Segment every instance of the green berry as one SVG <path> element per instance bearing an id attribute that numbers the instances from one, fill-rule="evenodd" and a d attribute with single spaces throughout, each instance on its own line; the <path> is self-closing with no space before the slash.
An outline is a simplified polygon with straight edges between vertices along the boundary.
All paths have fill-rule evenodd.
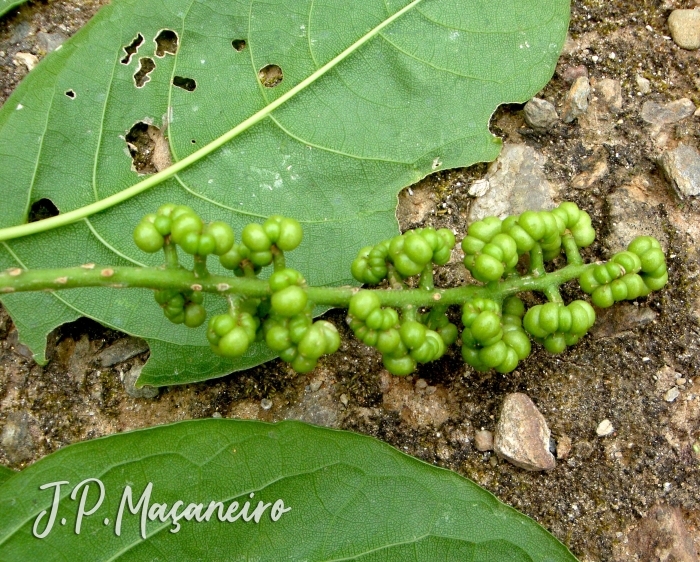
<path id="1" fill-rule="evenodd" d="M 476 258 L 472 273 L 475 278 L 480 281 L 485 282 L 498 280 L 504 274 L 504 267 L 502 262 L 495 258 L 487 254 L 479 254 Z"/>
<path id="2" fill-rule="evenodd" d="M 420 347 L 424 343 L 427 329 L 424 325 L 416 321 L 409 321 L 404 322 L 401 326 L 399 332 L 403 343 L 410 349 L 415 349 Z"/>
<path id="3" fill-rule="evenodd" d="M 273 294 L 270 300 L 273 311 L 283 316 L 293 316 L 303 311 L 307 307 L 308 299 L 306 292 L 301 287 L 294 285 L 286 288 Z"/>
<path id="4" fill-rule="evenodd" d="M 184 325 L 191 328 L 196 328 L 202 324 L 206 318 L 206 312 L 203 305 L 191 302 L 184 307 Z"/>
<path id="5" fill-rule="evenodd" d="M 518 356 L 514 350 L 510 348 L 507 348 L 506 357 L 500 364 L 495 367 L 495 370 L 500 373 L 505 373 L 512 372 L 517 366 L 519 361 Z"/>
<path id="6" fill-rule="evenodd" d="M 201 219 L 196 214 L 190 213 L 183 213 L 176 216 L 174 210 L 172 216 L 171 237 L 178 244 L 182 245 L 182 242 L 187 235 L 193 233 L 199 234 L 202 230 L 203 224 Z"/>
<path id="7" fill-rule="evenodd" d="M 486 366 L 490 368 L 496 367 L 506 359 L 508 351 L 506 344 L 502 340 L 483 348 L 479 352 L 479 360 Z"/>
<path id="8" fill-rule="evenodd" d="M 231 227 L 223 221 L 215 221 L 208 225 L 206 232 L 209 235 L 215 240 L 215 249 L 211 252 L 218 256 L 221 256 L 227 253 L 233 246 L 235 239 L 234 233 Z"/>
<path id="9" fill-rule="evenodd" d="M 163 248 L 164 242 L 164 238 L 158 231 L 154 224 L 146 221 L 142 221 L 136 227 L 133 234 L 133 238 L 138 248 L 147 253 L 154 253 Z"/>
<path id="10" fill-rule="evenodd" d="M 365 321 L 373 310 L 380 308 L 381 304 L 380 298 L 375 292 L 367 290 L 362 290 L 351 297 L 349 305 L 349 313 L 354 316 Z"/>
<path id="11" fill-rule="evenodd" d="M 416 361 L 409 355 L 402 356 L 397 358 L 385 355 L 382 357 L 385 368 L 392 374 L 398 376 L 406 376 L 412 373 L 416 368 Z"/>
<path id="12" fill-rule="evenodd" d="M 592 303 L 600 308 L 607 308 L 611 306 L 615 301 L 610 285 L 602 285 L 594 290 L 591 296 Z"/>
<path id="13" fill-rule="evenodd" d="M 514 350 L 519 360 L 523 360 L 529 356 L 531 352 L 531 343 L 529 338 L 523 330 L 511 330 L 504 333 L 502 340 L 508 347 Z"/>
<path id="14" fill-rule="evenodd" d="M 276 325 L 267 330 L 265 337 L 265 341 L 270 348 L 275 351 L 280 352 L 290 347 L 291 343 L 288 329 L 280 325 Z"/>
<path id="15" fill-rule="evenodd" d="M 262 226 L 256 223 L 252 223 L 245 226 L 241 236 L 243 244 L 253 252 L 269 252 L 272 243 Z"/>
<path id="16" fill-rule="evenodd" d="M 242 356 L 248 349 L 250 342 L 245 330 L 242 327 L 236 326 L 229 332 L 220 338 L 218 345 L 219 353 L 223 356 L 229 358 L 236 358 Z"/>
<path id="17" fill-rule="evenodd" d="M 170 234 L 172 223 L 172 221 L 169 216 L 157 215 L 153 223 L 153 224 L 156 229 L 162 236 L 166 236 Z"/>
<path id="18" fill-rule="evenodd" d="M 313 358 L 308 358 L 300 354 L 299 354 L 290 363 L 293 369 L 298 373 L 304 374 L 312 371 L 315 367 L 317 363 L 317 359 Z"/>
<path id="19" fill-rule="evenodd" d="M 502 333 L 500 319 L 494 312 L 488 311 L 483 311 L 475 318 L 470 327 L 473 335 L 476 340 L 483 345 L 490 340 Z"/>
<path id="20" fill-rule="evenodd" d="M 405 235 L 404 252 L 408 258 L 420 266 L 423 266 L 432 260 L 433 251 L 429 243 L 419 234 L 410 232 Z"/>

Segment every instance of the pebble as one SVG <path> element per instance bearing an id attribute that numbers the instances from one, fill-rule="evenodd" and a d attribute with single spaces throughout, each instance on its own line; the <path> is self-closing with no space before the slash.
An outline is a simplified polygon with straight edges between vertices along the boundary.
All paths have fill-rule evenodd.
<path id="1" fill-rule="evenodd" d="M 425 393 L 426 395 L 430 395 L 434 394 L 437 390 L 437 388 L 438 387 L 430 385 L 432 386 L 427 386 L 425 389 Z"/>
<path id="2" fill-rule="evenodd" d="M 648 561 L 655 560 L 671 562 L 697 562 L 698 558 L 695 548 L 692 534 L 688 531 L 681 508 L 659 503 L 650 508 L 636 525 L 636 528 L 628 530 L 625 534 L 625 545 L 627 552 L 633 556 L 627 559 Z"/>
<path id="3" fill-rule="evenodd" d="M 428 384 L 426 380 L 422 378 L 420 378 L 416 381 L 415 386 L 416 390 L 423 390 L 427 388 Z"/>
<path id="4" fill-rule="evenodd" d="M 546 100 L 538 98 L 533 98 L 524 105 L 524 118 L 527 125 L 533 129 L 541 131 L 547 130 L 555 125 L 559 118 L 554 105 Z"/>
<path id="5" fill-rule="evenodd" d="M 572 440 L 568 435 L 564 434 L 558 439 L 556 447 L 556 451 L 557 459 L 562 460 L 566 459 L 569 455 L 572 448 Z"/>
<path id="6" fill-rule="evenodd" d="M 603 437 L 611 435 L 614 431 L 614 428 L 612 424 L 609 419 L 603 419 L 597 427 L 596 432 L 598 436 Z"/>
<path id="7" fill-rule="evenodd" d="M 476 431 L 474 441 L 475 446 L 478 451 L 484 452 L 493 450 L 494 444 L 494 436 L 492 432 L 487 430 L 480 430 Z"/>
<path id="8" fill-rule="evenodd" d="M 688 145 L 680 144 L 676 149 L 664 152 L 658 161 L 658 163 L 665 176 L 680 199 L 687 197 L 700 195 L 700 153 L 694 148 Z"/>
<path id="9" fill-rule="evenodd" d="M 17 66 L 23 65 L 30 71 L 38 64 L 39 60 L 36 56 L 30 53 L 21 52 L 17 52 L 14 57 L 13 64 Z"/>
<path id="10" fill-rule="evenodd" d="M 499 158 L 489 166 L 486 178 L 490 189 L 482 196 L 473 201 L 468 216 L 468 223 L 477 221 L 489 216 L 503 216 L 511 214 L 519 214 L 527 210 L 549 210 L 555 206 L 553 199 L 554 190 L 544 174 L 545 157 L 533 148 L 523 144 L 505 144 Z"/>
<path id="11" fill-rule="evenodd" d="M 544 418 L 529 397 L 522 393 L 513 393 L 507 395 L 504 401 L 500 417 L 496 428 L 494 440 L 494 450 L 498 456 L 523 469 L 534 471 L 550 470 L 555 467 L 556 461 L 549 449 L 549 444 L 551 433 Z"/>
<path id="12" fill-rule="evenodd" d="M 34 355 L 30 349 L 24 344 L 19 341 L 19 335 L 17 329 L 14 327 L 7 337 L 7 342 L 11 345 L 14 351 L 20 355 L 28 359 L 33 359 Z"/>
<path id="13" fill-rule="evenodd" d="M 643 104 L 641 115 L 642 119 L 648 123 L 655 125 L 664 125 L 676 123 L 694 114 L 696 107 L 690 99 L 683 98 L 678 100 L 664 104 L 660 104 L 652 101 L 648 101 Z"/>
<path id="14" fill-rule="evenodd" d="M 143 365 L 135 365 L 123 376 L 123 385 L 127 394 L 134 398 L 142 398 L 151 399 L 156 397 L 159 392 L 159 388 L 148 385 L 138 388 L 135 386 L 138 378 L 143 368 Z"/>
<path id="15" fill-rule="evenodd" d="M 640 93 L 647 94 L 651 92 L 651 84 L 649 80 L 637 74 L 636 81 L 637 87 Z"/>
<path id="16" fill-rule="evenodd" d="M 147 342 L 142 339 L 134 337 L 126 337 L 116 341 L 116 342 L 99 353 L 97 359 L 102 367 L 109 367 L 121 362 L 125 361 L 135 356 L 145 352 L 149 349 Z"/>
<path id="17" fill-rule="evenodd" d="M 221 413 L 217 411 L 212 414 L 212 418 L 219 419 L 221 419 L 223 417 Z"/>
<path id="18" fill-rule="evenodd" d="M 619 113 L 622 109 L 622 102 L 621 85 L 619 80 L 605 78 L 600 80 L 595 83 L 594 90 L 607 107 L 611 113 Z"/>
<path id="19" fill-rule="evenodd" d="M 675 386 L 674 386 L 665 393 L 664 398 L 665 401 L 670 403 L 673 402 L 677 399 L 680 394 L 680 390 Z"/>
<path id="20" fill-rule="evenodd" d="M 473 197 L 480 197 L 484 195 L 488 191 L 490 187 L 488 180 L 483 179 L 475 181 L 468 189 L 468 194 Z"/>
<path id="21" fill-rule="evenodd" d="M 570 67 L 566 68 L 562 74 L 563 80 L 568 84 L 573 83 L 577 78 L 584 77 L 588 77 L 588 71 L 586 65 L 577 65 L 579 66 Z"/>
<path id="22" fill-rule="evenodd" d="M 566 123 L 570 123 L 586 112 L 588 108 L 590 91 L 590 85 L 587 77 L 581 76 L 574 81 L 564 100 L 562 112 L 562 120 Z"/>
<path id="23" fill-rule="evenodd" d="M 310 383 L 309 388 L 311 392 L 317 392 L 321 387 L 324 381 L 320 380 L 313 381 L 315 382 Z"/>
<path id="24" fill-rule="evenodd" d="M 680 47 L 687 50 L 697 50 L 700 46 L 700 9 L 681 9 L 673 10 L 668 19 L 668 25 L 674 42 Z"/>
<path id="25" fill-rule="evenodd" d="M 61 32 L 53 33 L 37 32 L 36 36 L 38 45 L 47 53 L 49 53 L 55 50 L 69 38 Z"/>
<path id="26" fill-rule="evenodd" d="M 264 410 L 269 410 L 273 407 L 273 402 L 267 398 L 263 398 L 260 402 L 260 407 Z"/>
<path id="27" fill-rule="evenodd" d="M 19 411 L 9 413 L 0 438 L 0 443 L 9 461 L 14 464 L 29 460 L 35 455 L 36 446 L 32 437 L 30 427 L 31 417 L 27 412 Z"/>
<path id="28" fill-rule="evenodd" d="M 629 332 L 634 332 L 641 327 L 649 324 L 655 321 L 658 315 L 652 308 L 635 306 L 631 303 L 627 302 L 616 303 L 616 306 L 601 310 L 597 313 L 597 319 L 595 324 L 589 333 L 593 339 L 601 339 L 619 336 Z M 627 239 L 632 240 L 634 236 Z"/>
<path id="29" fill-rule="evenodd" d="M 340 402 L 345 406 L 347 407 L 349 400 L 348 402 L 348 398 L 346 394 L 341 394 L 339 398 Z"/>

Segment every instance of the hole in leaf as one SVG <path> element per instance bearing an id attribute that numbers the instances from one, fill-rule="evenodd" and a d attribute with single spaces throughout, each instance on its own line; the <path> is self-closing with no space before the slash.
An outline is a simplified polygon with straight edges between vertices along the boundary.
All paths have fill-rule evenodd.
<path id="1" fill-rule="evenodd" d="M 75 99 L 76 95 L 76 94 L 72 89 L 65 91 L 65 95 L 71 99 Z"/>
<path id="2" fill-rule="evenodd" d="M 125 139 L 132 161 L 132 169 L 141 175 L 156 173 L 170 166 L 171 159 L 168 142 L 161 129 L 144 121 L 139 121 L 133 125 L 126 135 Z"/>
<path id="3" fill-rule="evenodd" d="M 124 47 L 123 48 L 126 54 L 121 60 L 120 62 L 125 65 L 129 64 L 132 56 L 137 53 L 138 49 L 144 40 L 143 36 L 139 33 L 130 44 Z"/>
<path id="4" fill-rule="evenodd" d="M 53 202 L 47 198 L 42 198 L 31 204 L 28 216 L 28 222 L 34 222 L 56 216 L 60 214 L 59 210 Z"/>
<path id="5" fill-rule="evenodd" d="M 191 142 L 192 144 L 196 144 L 196 140 L 194 139 L 192 139 Z"/>
<path id="6" fill-rule="evenodd" d="M 258 73 L 258 77 L 262 85 L 267 88 L 273 88 L 283 81 L 283 74 L 282 70 L 278 65 L 270 64 L 262 68 Z"/>
<path id="7" fill-rule="evenodd" d="M 197 86 L 196 82 L 194 79 L 178 76 L 173 77 L 173 85 L 180 88 L 185 90 L 191 92 L 195 90 Z"/>
<path id="8" fill-rule="evenodd" d="M 232 45 L 235 50 L 239 52 L 246 48 L 246 41 L 243 39 L 237 39 L 232 41 Z"/>
<path id="9" fill-rule="evenodd" d="M 137 88 L 142 88 L 150 79 L 149 75 L 155 68 L 155 63 L 152 59 L 148 57 L 144 57 L 139 60 L 140 64 L 139 68 L 133 76 L 135 84 Z"/>
<path id="10" fill-rule="evenodd" d="M 162 29 L 154 39 L 156 45 L 155 56 L 160 58 L 164 57 L 166 53 L 173 54 L 173 55 L 177 53 L 178 43 L 178 36 L 174 31 L 167 29 Z"/>

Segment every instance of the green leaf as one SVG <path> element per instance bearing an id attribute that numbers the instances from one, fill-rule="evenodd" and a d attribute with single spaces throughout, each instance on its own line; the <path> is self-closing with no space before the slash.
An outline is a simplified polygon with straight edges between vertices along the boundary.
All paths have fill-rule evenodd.
<path id="1" fill-rule="evenodd" d="M 26 0 L 0 0 L 0 18 L 14 8 L 26 2 Z"/>
<path id="2" fill-rule="evenodd" d="M 451 0 L 360 0 L 237 2 L 222 0 L 115 0 L 29 74 L 0 111 L 0 156 L 4 171 L 0 181 L 4 202 L 0 226 L 0 267 L 46 268 L 91 262 L 105 265 L 158 264 L 160 259 L 137 251 L 130 232 L 144 214 L 169 201 L 190 204 L 207 220 L 228 220 L 239 234 L 245 223 L 279 213 L 299 219 L 305 228 L 305 241 L 287 260 L 314 285 L 352 284 L 349 266 L 359 248 L 396 234 L 396 192 L 434 170 L 465 166 L 496 158 L 501 142 L 488 132 L 488 119 L 501 102 L 525 102 L 549 80 L 566 34 L 569 14 L 568 0 L 510 0 L 502 2 Z M 166 322 L 147 290 L 114 291 L 88 289 L 52 294 L 2 296 L 22 339 L 42 362 L 47 331 L 82 315 L 147 340 L 152 352 L 139 383 L 170 385 L 215 377 L 271 359 L 271 353 L 258 346 L 240 361 L 223 361 L 211 355 L 202 329 L 192 330 Z M 133 171 L 125 137 L 139 121 L 165 128 L 173 166 L 145 178 Z M 26 224 L 31 204 L 49 198 L 62 214 L 45 222 Z M 284 79 L 274 87 L 264 87 L 257 73 L 269 65 L 279 65 Z M 178 42 L 176 55 L 156 48 L 163 30 Z M 138 89 L 134 77 L 149 59 L 156 65 Z M 209 314 L 225 306 L 212 297 Z M 126 48 L 138 46 L 131 58 Z"/>
<path id="3" fill-rule="evenodd" d="M 0 486 L 7 480 L 11 477 L 15 475 L 16 473 L 15 471 L 3 465 L 0 465 Z"/>
<path id="4" fill-rule="evenodd" d="M 250 421 L 208 419 L 125 433 L 69 446 L 46 457 L 0 487 L 0 558 L 4 560 L 55 560 L 69 552 L 72 560 L 311 560 L 368 560 L 576 561 L 566 548 L 536 523 L 504 504 L 469 480 L 414 459 L 370 437 L 293 422 L 274 424 Z M 135 506 L 149 483 L 153 483 L 148 512 L 158 503 L 167 504 L 167 513 L 181 499 L 180 513 L 191 503 L 202 503 L 204 514 L 212 501 L 224 502 L 223 516 L 233 501 L 251 503 L 251 514 L 260 501 L 273 504 L 280 499 L 290 510 L 273 522 L 270 507 L 257 522 L 221 522 L 216 511 L 209 521 L 180 520 L 181 530 L 172 534 L 172 520 L 146 521 L 145 540 L 140 536 L 140 513 L 133 515 L 124 507 L 120 536 L 115 535 L 116 521 L 125 488 L 129 485 Z M 104 500 L 94 513 L 83 518 L 79 535 L 75 532 L 76 516 L 85 485 L 70 499 L 73 488 L 87 478 L 99 479 L 105 488 Z M 55 487 L 41 490 L 39 486 L 63 480 L 55 525 L 43 540 L 31 535 L 37 516 L 50 508 Z M 84 508 L 90 512 L 99 497 L 98 483 L 92 482 Z M 45 529 L 46 515 L 35 528 L 40 535 Z"/>

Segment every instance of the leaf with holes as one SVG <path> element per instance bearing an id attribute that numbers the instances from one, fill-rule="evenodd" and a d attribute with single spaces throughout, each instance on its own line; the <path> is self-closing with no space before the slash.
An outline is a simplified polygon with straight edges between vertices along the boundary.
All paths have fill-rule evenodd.
<path id="1" fill-rule="evenodd" d="M 26 2 L 28 0 L 0 0 L 0 17 L 12 10 L 14 8 Z"/>
<path id="2" fill-rule="evenodd" d="M 68 553 L 75 561 L 116 560 L 362 560 L 527 561 L 576 562 L 565 547 L 532 520 L 499 502 L 495 497 L 472 482 L 446 470 L 430 466 L 370 437 L 293 422 L 271 423 L 212 419 L 193 421 L 117 435 L 65 447 L 28 468 L 0 488 L 0 558 L 7 560 L 54 560 L 57 553 Z M 47 528 L 52 504 L 56 485 L 40 490 L 40 486 L 61 481 L 54 524 Z M 84 516 L 76 529 L 79 501 L 84 501 Z M 129 489 L 134 513 L 124 500 Z M 100 483 L 105 493 L 100 502 Z"/>
<path id="3" fill-rule="evenodd" d="M 443 0 L 267 1 L 114 0 L 69 41 L 32 71 L 0 111 L 1 188 L 4 200 L 0 232 L 0 267 L 42 268 L 92 262 L 105 265 L 158 264 L 157 259 L 137 251 L 130 232 L 144 214 L 169 201 L 191 205 L 207 220 L 228 220 L 239 233 L 244 224 L 278 213 L 302 221 L 306 240 L 288 259 L 314 285 L 352 283 L 348 267 L 359 248 L 396 234 L 396 192 L 433 171 L 493 160 L 501 145 L 488 131 L 488 120 L 500 102 L 525 102 L 549 80 L 567 31 L 569 0 L 509 0 L 502 2 Z M 21 339 L 43 360 L 46 332 L 81 315 L 148 340 L 152 352 L 139 383 L 167 385 L 206 379 L 260 363 L 272 356 L 258 347 L 237 363 L 212 356 L 203 332 L 172 325 L 155 308 L 151 291 L 82 289 L 53 294 L 5 295 L 3 301 L 17 323 Z M 51 211 L 61 213 L 43 222 L 26 222 Z M 207 305 L 213 314 L 224 305 L 211 297 Z"/>

